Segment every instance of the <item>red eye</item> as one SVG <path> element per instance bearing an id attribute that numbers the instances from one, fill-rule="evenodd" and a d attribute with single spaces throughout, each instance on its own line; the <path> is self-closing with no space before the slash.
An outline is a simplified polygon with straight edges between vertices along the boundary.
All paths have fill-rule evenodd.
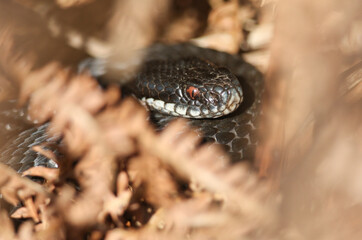
<path id="1" fill-rule="evenodd" d="M 188 90 L 186 90 L 191 99 L 195 99 L 195 97 L 197 97 L 200 93 L 198 89 L 198 88 L 191 86 L 186 89 Z"/>

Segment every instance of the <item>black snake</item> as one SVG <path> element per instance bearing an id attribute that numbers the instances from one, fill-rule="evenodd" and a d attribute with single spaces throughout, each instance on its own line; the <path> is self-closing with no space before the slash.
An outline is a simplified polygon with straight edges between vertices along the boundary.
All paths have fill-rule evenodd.
<path id="1" fill-rule="evenodd" d="M 228 114 L 220 117 L 217 113 L 209 118 L 204 118 L 203 113 L 214 113 L 213 108 L 188 110 L 179 107 L 178 111 L 186 111 L 191 115 L 200 115 L 199 119 L 190 119 L 190 124 L 199 129 L 203 134 L 205 141 L 210 142 L 216 142 L 222 145 L 231 157 L 232 161 L 253 160 L 255 149 L 258 139 L 256 135 L 258 117 L 260 113 L 261 98 L 263 91 L 263 76 L 257 69 L 239 57 L 209 49 L 200 48 L 190 44 L 167 45 L 156 44 L 147 51 L 146 62 L 153 62 L 153 67 L 171 77 L 176 77 L 181 70 L 184 74 L 186 69 L 186 75 L 194 71 L 187 71 L 194 64 L 199 65 L 199 75 L 217 77 L 216 83 L 221 81 L 224 76 L 229 74 L 229 69 L 236 78 L 231 81 L 239 82 L 242 90 L 229 87 L 228 91 L 235 93 L 238 99 L 232 99 L 227 108 L 218 106 L 218 110 Z M 2 124 L 3 139 L 6 143 L 2 150 L 0 161 L 8 163 L 13 166 L 18 164 L 17 168 L 23 170 L 33 165 L 43 165 L 54 167 L 46 158 L 32 151 L 29 147 L 48 140 L 44 133 L 45 126 L 24 128 L 16 130 L 17 126 L 12 118 L 17 119 L 19 114 L 24 115 L 21 111 L 15 110 L 8 106 L 6 111 L 2 109 L 1 113 L 5 119 Z M 200 105 L 198 96 L 205 94 L 201 92 L 207 88 L 193 84 L 183 89 L 183 93 L 189 95 L 193 104 Z M 162 128 L 172 118 L 157 113 L 152 115 L 152 119 Z M 147 77 L 147 71 L 155 72 L 155 69 L 145 68 L 137 77 L 144 79 L 143 73 Z M 9 128 L 11 132 L 18 131 L 15 140 L 6 137 Z M 222 97 L 211 96 L 206 94 L 207 101 L 222 100 Z M 216 64 L 217 73 L 208 70 L 208 64 Z M 162 89 L 170 88 L 175 84 L 169 81 Z M 223 92 L 217 87 L 211 87 L 212 91 Z M 156 61 L 162 62 L 164 67 L 157 67 Z M 200 76 L 195 76 L 197 84 L 200 83 Z M 173 105 L 171 109 L 175 110 L 177 106 Z M 10 128 L 8 121 L 14 126 Z M 236 100 L 242 100 L 241 104 Z M 173 68 L 170 72 L 169 68 Z"/>

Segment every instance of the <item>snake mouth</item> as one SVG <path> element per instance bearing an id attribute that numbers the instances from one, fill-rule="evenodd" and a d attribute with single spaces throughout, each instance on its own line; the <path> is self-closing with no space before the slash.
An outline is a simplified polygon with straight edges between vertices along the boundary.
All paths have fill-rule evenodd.
<path id="1" fill-rule="evenodd" d="M 169 103 L 159 99 L 142 97 L 141 101 L 147 105 L 151 110 L 155 110 L 161 113 L 174 116 L 188 118 L 194 118 L 198 119 L 207 118 L 218 118 L 226 115 L 231 113 L 237 109 L 240 105 L 243 100 L 243 96 L 241 88 L 242 87 L 238 87 L 227 90 L 227 94 L 220 94 L 218 104 L 210 105 L 191 105 L 180 103 Z"/>

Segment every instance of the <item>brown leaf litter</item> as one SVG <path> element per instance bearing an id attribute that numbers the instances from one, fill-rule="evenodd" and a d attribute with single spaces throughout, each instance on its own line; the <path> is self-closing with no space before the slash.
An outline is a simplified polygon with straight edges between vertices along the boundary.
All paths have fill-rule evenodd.
<path id="1" fill-rule="evenodd" d="M 50 121 L 47 133 L 62 140 L 57 148 L 62 154 L 58 156 L 39 145 L 32 149 L 54 160 L 60 169 L 34 167 L 23 173 L 30 178 L 40 177 L 45 180 L 42 185 L 23 177 L 4 165 L 0 165 L 0 190 L 3 199 L 16 207 L 11 215 L 2 211 L 0 215 L 0 239 L 198 239 L 360 239 L 360 215 L 361 138 L 360 85 L 359 30 L 361 5 L 356 1 L 345 3 L 334 1 L 315 2 L 298 0 L 286 1 L 207 1 L 211 13 L 198 12 L 191 1 L 175 1 L 175 5 L 183 9 L 159 37 L 157 30 L 159 12 L 165 20 L 172 2 L 159 0 L 158 9 L 149 1 L 145 0 L 144 5 L 131 1 L 117 2 L 120 9 L 108 26 L 115 29 L 108 46 L 96 45 L 101 49 L 111 49 L 119 40 L 125 44 L 117 50 L 116 59 L 128 59 L 127 54 L 138 47 L 144 47 L 158 39 L 168 42 L 193 39 L 201 45 L 235 53 L 241 48 L 252 54 L 264 54 L 259 63 L 262 69 L 267 69 L 267 86 L 261 123 L 261 142 L 258 148 L 259 174 L 264 180 L 260 179 L 252 169 L 242 164 L 230 165 L 228 156 L 216 145 L 203 144 L 194 130 L 189 128 L 185 120 L 174 121 L 161 132 L 157 132 L 147 120 L 148 112 L 133 98 L 122 99 L 118 86 L 99 87 L 98 82 L 86 73 L 78 74 L 58 62 L 48 62 L 41 68 L 34 66 L 36 55 L 25 51 L 20 54 L 15 43 L 16 31 L 12 25 L 0 27 L 0 50 L 1 82 L 5 82 L 4 89 L 11 89 L 15 84 L 9 80 L 15 80 L 20 87 L 19 104 L 28 104 L 30 118 L 38 125 Z M 260 42 L 260 25 L 266 26 L 275 25 L 274 39 L 267 38 Z M 87 1 L 56 1 L 62 7 L 93 4 Z M 137 30 L 127 36 L 121 26 L 130 21 Z M 15 1 L 36 12 L 33 1 Z M 270 9 L 274 12 L 259 22 L 258 14 Z M 89 49 L 90 38 L 84 38 L 84 49 Z M 141 9 L 150 14 L 142 15 L 132 12 Z M 13 225 L 14 218 L 24 220 Z"/>

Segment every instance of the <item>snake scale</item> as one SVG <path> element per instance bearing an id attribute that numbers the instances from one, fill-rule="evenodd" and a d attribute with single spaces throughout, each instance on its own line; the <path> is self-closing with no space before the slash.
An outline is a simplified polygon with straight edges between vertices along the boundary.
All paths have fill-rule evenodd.
<path id="1" fill-rule="evenodd" d="M 172 45 L 157 44 L 148 49 L 145 59 L 148 61 L 158 60 L 163 61 L 177 61 L 181 59 L 198 57 L 198 58 L 212 63 L 220 67 L 224 67 L 230 70 L 237 78 L 240 83 L 242 90 L 243 100 L 235 111 L 227 115 L 217 118 L 203 119 L 189 119 L 190 124 L 201 132 L 206 142 L 215 142 L 222 145 L 225 150 L 229 153 L 233 162 L 248 160 L 252 161 L 254 158 L 255 148 L 258 142 L 257 133 L 257 121 L 261 111 L 260 108 L 264 85 L 262 74 L 253 66 L 245 62 L 242 58 L 219 51 L 197 47 L 191 44 L 186 43 L 182 44 Z M 41 165 L 51 167 L 55 167 L 53 163 L 43 156 L 32 151 L 30 147 L 45 141 L 51 141 L 45 134 L 46 125 L 35 127 L 23 123 L 19 125 L 20 120 L 25 114 L 23 110 L 18 110 L 14 109 L 15 103 L 7 103 L 0 106 L 0 112 L 2 121 L 0 126 L 3 138 L 0 160 L 22 171 L 32 166 L 36 166 Z M 163 128 L 173 117 L 158 113 L 154 113 L 151 118 L 159 128 Z M 15 133 L 15 138 L 7 137 Z"/>

